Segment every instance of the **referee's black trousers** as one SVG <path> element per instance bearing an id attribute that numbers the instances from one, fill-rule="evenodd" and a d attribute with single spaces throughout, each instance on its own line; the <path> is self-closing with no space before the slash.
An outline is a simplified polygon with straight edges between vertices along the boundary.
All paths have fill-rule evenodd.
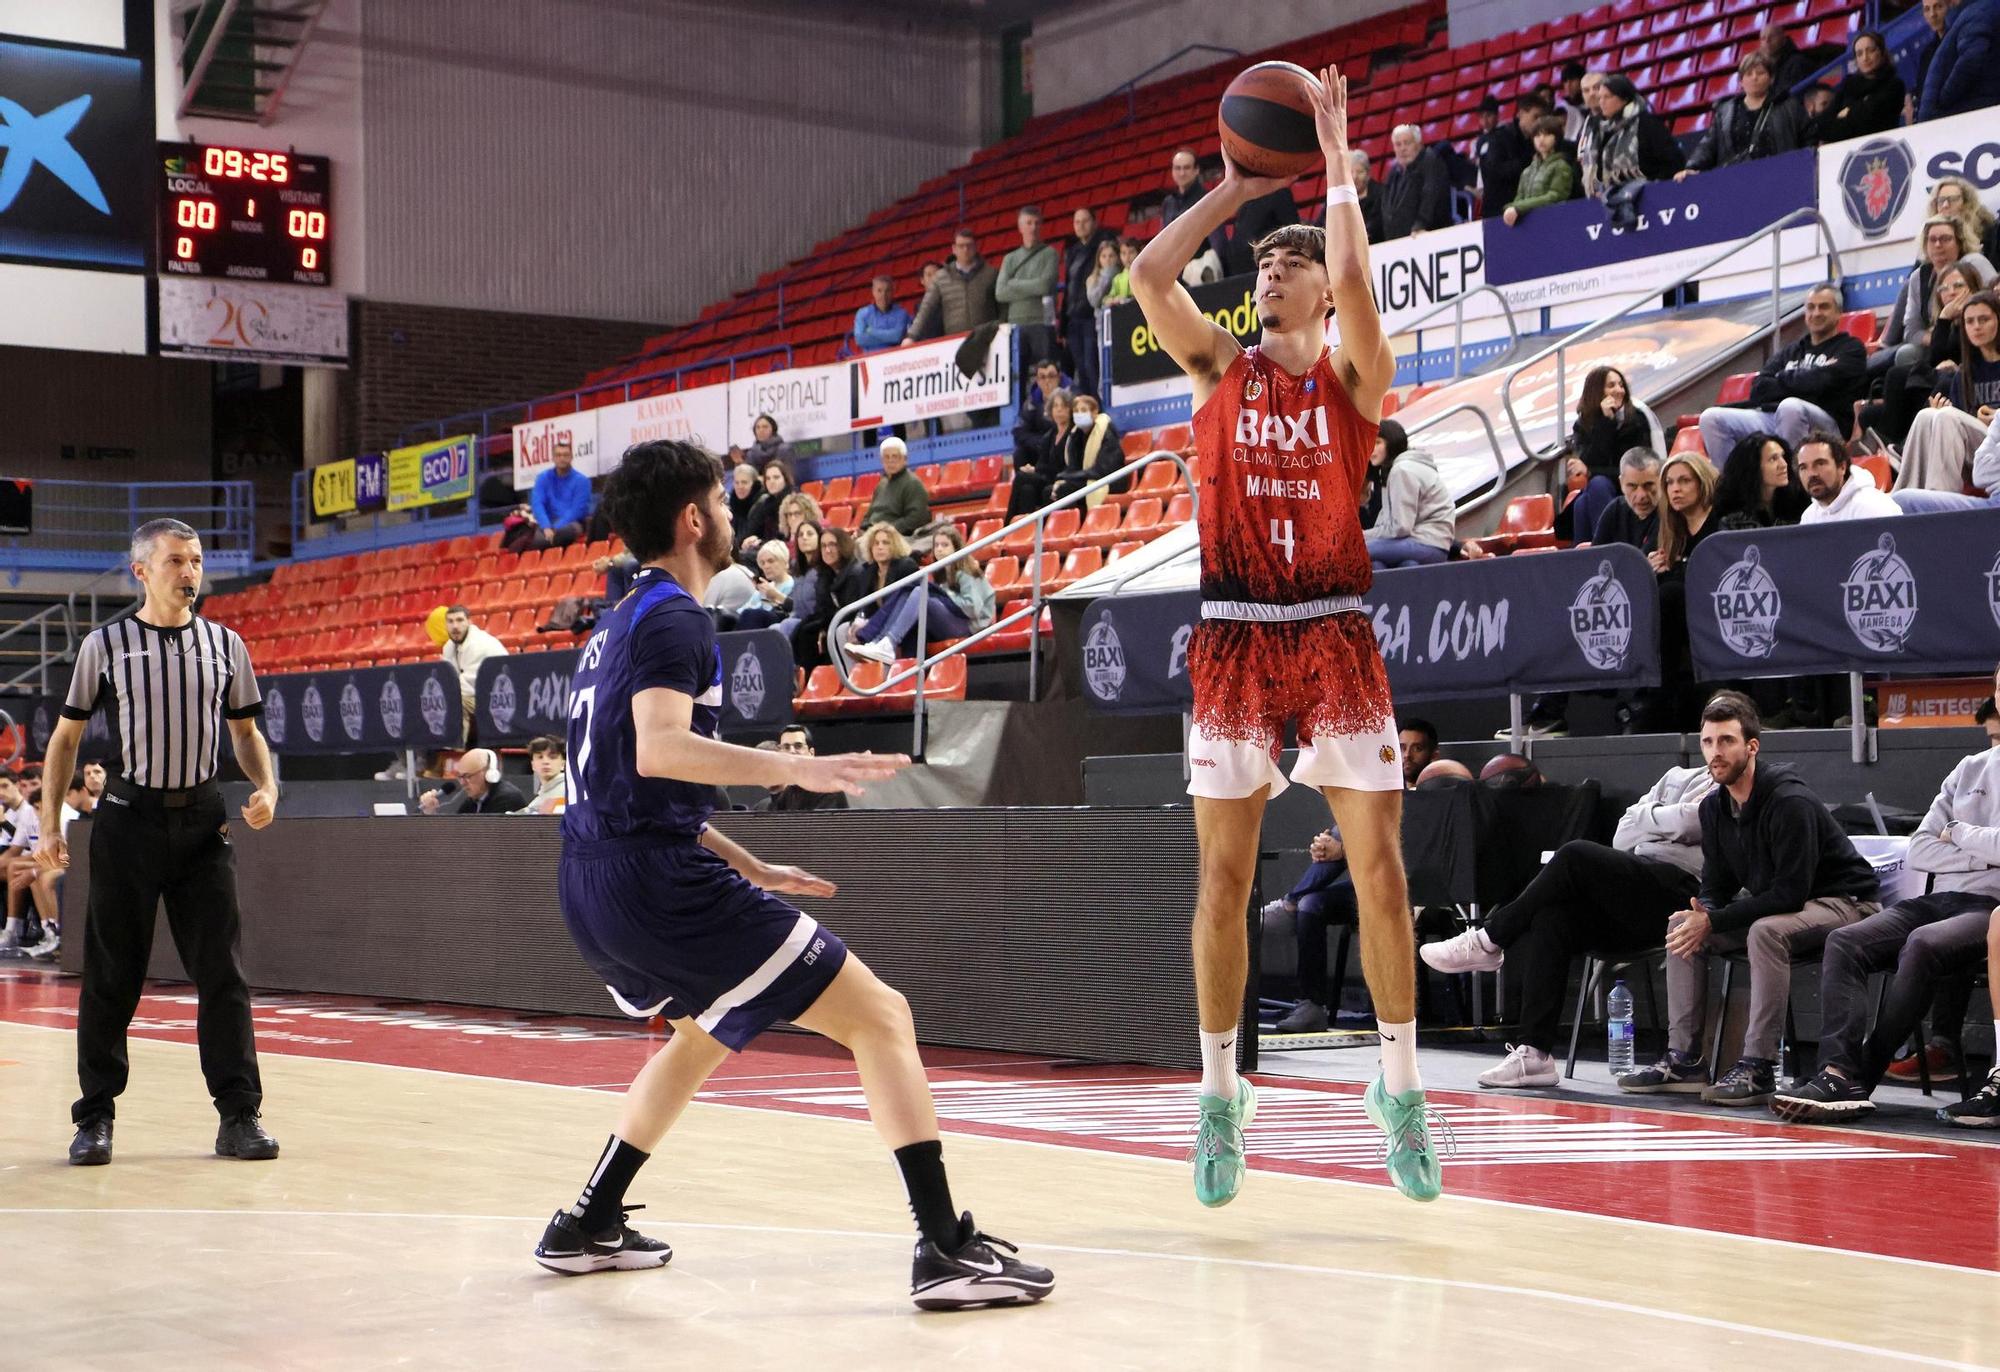
<path id="1" fill-rule="evenodd" d="M 240 923 L 231 850 L 226 839 L 227 811 L 218 788 L 210 784 L 184 808 L 167 808 L 142 797 L 124 802 L 107 791 L 94 813 L 82 987 L 78 1026 L 78 1070 L 82 1094 L 71 1111 L 75 1122 L 114 1115 L 114 1101 L 128 1083 L 127 1029 L 138 1006 L 150 957 L 158 907 L 162 899 L 175 945 L 198 994 L 197 1032 L 201 1067 L 215 1105 L 224 1117 L 261 1106 L 261 1086 L 253 1035 L 249 993 L 239 962 Z"/>

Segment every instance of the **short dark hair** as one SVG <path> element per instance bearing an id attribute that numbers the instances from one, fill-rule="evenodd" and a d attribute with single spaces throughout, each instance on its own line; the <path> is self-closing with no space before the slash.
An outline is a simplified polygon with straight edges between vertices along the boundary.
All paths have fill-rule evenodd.
<path id="1" fill-rule="evenodd" d="M 470 618 L 470 612 L 466 605 L 460 604 L 455 604 L 447 607 L 447 616 L 454 614 L 463 614 Z"/>
<path id="2" fill-rule="evenodd" d="M 1712 696 L 1702 710 L 1701 718 L 1704 723 L 1737 722 L 1746 741 L 1758 739 L 1761 729 L 1761 720 L 1756 705 L 1746 694 L 1732 690 L 1723 690 Z"/>
<path id="3" fill-rule="evenodd" d="M 782 727 L 779 734 L 781 740 L 785 735 L 796 732 L 803 735 L 808 747 L 814 746 L 814 738 L 810 729 L 802 723 L 794 722 Z"/>
<path id="4" fill-rule="evenodd" d="M 1020 207 L 1017 211 L 1017 218 L 1023 216 L 1032 216 L 1038 219 L 1044 218 L 1039 205 L 1029 204 Z"/>
<path id="5" fill-rule="evenodd" d="M 1993 698 L 1990 694 L 1983 699 L 1975 712 L 1974 723 L 1982 726 L 1989 720 L 2000 714 L 2000 706 L 1996 706 Z"/>
<path id="6" fill-rule="evenodd" d="M 1054 357 L 1042 357 L 1033 363 L 1033 370 L 1038 371 L 1044 368 L 1054 368 L 1060 375 L 1060 364 Z"/>
<path id="7" fill-rule="evenodd" d="M 1586 75 L 1586 66 L 1580 61 L 1572 59 L 1564 63 L 1561 69 L 1561 77 L 1564 82 L 1572 80 L 1580 80 Z"/>
<path id="8" fill-rule="evenodd" d="M 1384 444 L 1386 458 L 1392 463 L 1407 450 L 1408 444 L 1406 431 L 1399 421 L 1391 419 L 1383 419 L 1378 426 L 1378 433 Z"/>
<path id="9" fill-rule="evenodd" d="M 960 238 L 970 239 L 977 243 L 977 235 L 970 229 L 964 226 L 960 226 L 954 230 L 953 238 L 954 242 Z"/>
<path id="10" fill-rule="evenodd" d="M 1324 264 L 1326 260 L 1326 237 L 1324 228 L 1318 225 L 1293 224 L 1279 227 L 1255 242 L 1252 247 L 1253 257 L 1259 261 L 1269 252 L 1284 249 L 1298 252 L 1314 262 Z"/>
<path id="11" fill-rule="evenodd" d="M 682 510 L 702 500 L 723 481 L 720 459 L 691 443 L 662 439 L 643 442 L 629 448 L 604 484 L 600 509 L 614 531 L 642 564 L 671 552 Z"/>
<path id="12" fill-rule="evenodd" d="M 1429 746 L 1435 748 L 1438 743 L 1438 733 L 1436 727 L 1429 720 L 1419 717 L 1404 717 L 1397 720 L 1397 727 L 1399 734 L 1403 732 L 1414 732 L 1420 734 Z"/>
<path id="13" fill-rule="evenodd" d="M 1801 437 L 1795 453 L 1801 453 L 1807 445 L 1822 444 L 1829 448 L 1837 466 L 1844 471 L 1848 469 L 1850 460 L 1845 442 L 1837 434 L 1822 428 L 1811 428 Z"/>
<path id="14" fill-rule="evenodd" d="M 545 735 L 536 737 L 529 742 L 527 751 L 531 757 L 552 753 L 558 756 L 566 756 L 566 743 L 562 739 Z"/>
<path id="15" fill-rule="evenodd" d="M 1531 136 L 1549 135 L 1556 138 L 1559 142 L 1566 136 L 1566 123 L 1564 119 L 1551 113 L 1543 113 L 1536 117 L 1532 127 Z"/>
<path id="16" fill-rule="evenodd" d="M 81 771 L 80 769 L 72 775 L 65 792 L 66 795 L 87 789 L 87 783 Z M 1989 710 L 1993 706 L 1990 698 L 1985 702 Z"/>
<path id="17" fill-rule="evenodd" d="M 1553 114 L 1553 103 L 1536 93 L 1531 91 L 1517 97 L 1516 106 L 1518 110 L 1530 112 L 1540 115 Z"/>

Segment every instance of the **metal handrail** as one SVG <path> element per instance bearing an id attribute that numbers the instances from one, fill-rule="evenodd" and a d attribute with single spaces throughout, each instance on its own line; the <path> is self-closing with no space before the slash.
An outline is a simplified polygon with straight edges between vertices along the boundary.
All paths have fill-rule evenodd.
<path id="1" fill-rule="evenodd" d="M 1509 348 L 1519 343 L 1521 335 L 1510 301 L 1498 288 L 1489 284 L 1483 284 L 1438 304 L 1414 320 L 1396 330 L 1390 338 L 1418 333 L 1429 320 L 1450 311 L 1454 317 L 1454 331 L 1452 379 L 1457 380 L 1461 376 L 1464 321 L 1463 310 L 1466 302 L 1482 294 L 1490 294 L 1499 302 L 1508 330 Z"/>
<path id="2" fill-rule="evenodd" d="M 1490 417 L 1480 405 L 1470 401 L 1458 402 L 1411 426 L 1406 427 L 1406 438 L 1411 438 L 1456 413 L 1469 412 L 1477 418 L 1486 431 L 1496 464 L 1497 476 L 1493 489 L 1478 496 L 1468 504 L 1454 506 L 1454 520 L 1477 511 L 1500 494 L 1507 482 L 1508 468 L 1496 429 Z"/>
<path id="3" fill-rule="evenodd" d="M 1771 282 L 1772 322 L 1750 335 L 1745 344 L 1768 336 L 1776 341 L 1784 321 L 1781 280 L 1783 229 L 1810 224 L 1818 228 L 1832 262 L 1829 283 L 1839 286 L 1843 280 L 1840 251 L 1823 216 L 1815 208 L 1805 207 L 1791 212 L 1754 233 L 1736 241 L 1665 287 L 1643 291 L 1631 303 L 1611 314 L 1574 331 L 1511 368 L 1501 383 L 1501 401 L 1511 429 L 1523 453 L 1533 460 L 1544 456 L 1529 440 L 1514 404 L 1512 390 L 1514 382 L 1526 371 L 1553 356 L 1556 360 L 1557 422 L 1560 426 L 1566 389 L 1566 356 L 1568 349 L 1609 329 L 1660 295 L 1674 291 L 1767 236 L 1772 240 L 1772 269 Z"/>
<path id="4" fill-rule="evenodd" d="M 914 754 L 923 748 L 924 679 L 935 665 L 972 647 L 1027 617 L 1038 625 L 1030 636 L 1029 699 L 1038 698 L 1040 637 L 1038 622 L 1044 603 L 1041 568 L 1046 520 L 1055 512 L 1085 502 L 1091 494 L 1129 477 L 1135 480 L 1142 469 L 1157 461 L 1170 461 L 1180 470 L 1198 515 L 1199 493 L 1186 460 L 1178 453 L 1157 449 L 971 543 L 943 559 L 933 562 L 836 610 L 827 625 L 828 656 L 845 689 L 861 697 L 875 697 L 914 677 L 917 683 L 914 711 Z M 887 673 L 881 683 L 866 688 L 855 684 L 837 632 L 866 609 L 905 589 L 923 586 L 937 571 L 1002 543 L 1028 524 L 1034 527 L 1029 604 L 956 642 L 935 655 L 928 655 L 928 593 L 918 601 L 916 656 L 913 667 Z"/>
<path id="5" fill-rule="evenodd" d="M 56 655 L 68 660 L 74 656 L 76 634 L 70 607 L 62 603 L 53 603 L 0 633 L 0 643 L 35 626 L 37 631 L 39 656 L 37 661 L 5 680 L 0 680 L 0 688 L 16 687 L 32 678 L 36 679 L 41 695 L 49 694 L 48 668 Z M 59 654 L 52 655 L 49 648 L 49 630 L 52 622 L 61 624 L 63 647 Z"/>

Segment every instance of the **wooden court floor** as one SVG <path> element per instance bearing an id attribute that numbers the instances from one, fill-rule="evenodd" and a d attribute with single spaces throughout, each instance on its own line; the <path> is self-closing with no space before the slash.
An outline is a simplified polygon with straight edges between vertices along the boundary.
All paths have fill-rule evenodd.
<path id="1" fill-rule="evenodd" d="M 295 1054 L 304 1045 L 264 1042 L 267 1120 L 285 1150 L 276 1163 L 245 1164 L 212 1157 L 214 1125 L 190 1044 L 136 1036 L 111 1167 L 78 1170 L 62 1161 L 74 1078 L 71 1034 L 22 1015 L 0 1026 L 0 1242 L 22 1297 L 0 1338 L 0 1369 L 264 1369 L 640 1367 L 815 1369 L 1059 1365 L 1074 1368 L 1763 1368 L 1988 1367 L 2000 1359 L 2000 1280 L 1993 1272 L 1456 1195 L 1419 1207 L 1381 1186 L 1259 1170 L 1235 1205 L 1211 1213 L 1194 1204 L 1184 1166 L 1164 1158 L 949 1131 L 946 1149 L 958 1201 L 1059 1274 L 1056 1294 L 1041 1308 L 923 1316 L 906 1301 L 910 1234 L 896 1170 L 861 1119 L 740 1105 L 727 1093 L 697 1104 L 633 1187 L 639 1224 L 676 1245 L 669 1269 L 564 1280 L 540 1271 L 527 1255 L 551 1209 L 570 1200 L 616 1109 L 606 1090 L 507 1078 L 506 1059 L 528 1049 L 503 1038 L 477 1046 L 486 1076 Z M 2000 1226 L 2000 1196 L 1989 1190 L 1937 1202 Z M 829 1061 L 805 1063 L 824 1090 L 853 1086 Z"/>

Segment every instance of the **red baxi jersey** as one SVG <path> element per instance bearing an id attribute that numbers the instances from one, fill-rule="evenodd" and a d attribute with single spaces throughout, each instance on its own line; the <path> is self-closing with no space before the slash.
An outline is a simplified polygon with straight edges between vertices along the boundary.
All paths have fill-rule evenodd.
<path id="1" fill-rule="evenodd" d="M 1202 599 L 1234 606 L 1297 606 L 1329 597 L 1362 595 L 1372 584 L 1371 564 L 1359 522 L 1357 495 L 1375 444 L 1378 424 L 1357 412 L 1325 349 L 1305 375 L 1295 377 L 1251 346 L 1234 361 L 1194 418 Z M 1263 618 L 1253 612 L 1218 617 Z"/>

